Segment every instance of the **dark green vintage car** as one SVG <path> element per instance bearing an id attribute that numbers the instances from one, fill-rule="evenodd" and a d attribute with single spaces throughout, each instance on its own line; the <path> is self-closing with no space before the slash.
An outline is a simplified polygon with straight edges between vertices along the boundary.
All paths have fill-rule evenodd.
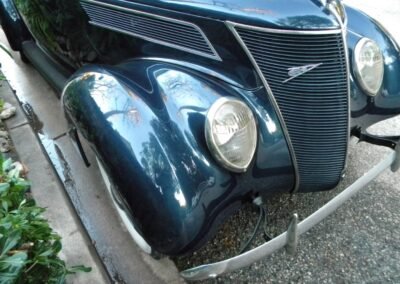
<path id="1" fill-rule="evenodd" d="M 298 237 L 323 219 L 389 166 L 394 171 L 399 168 L 399 136 L 381 137 L 366 133 L 366 128 L 377 122 L 400 114 L 400 47 L 380 24 L 366 15 L 338 0 L 273 0 L 269 1 L 243 0 L 14 0 L 0 0 L 1 24 L 13 49 L 19 51 L 23 60 L 35 66 L 61 95 L 64 110 L 83 160 L 87 162 L 78 133 L 90 143 L 119 213 L 139 246 L 149 253 L 173 256 L 182 255 L 195 251 L 214 235 L 219 225 L 243 205 L 251 202 L 262 208 L 264 200 L 277 193 L 311 192 L 329 190 L 337 185 L 345 172 L 350 137 L 355 136 L 364 141 L 394 149 L 391 154 L 342 193 L 301 223 L 295 214 L 287 231 L 258 247 L 230 259 L 184 271 L 182 275 L 188 279 L 205 279 L 248 265 L 284 246 L 294 251 Z"/>

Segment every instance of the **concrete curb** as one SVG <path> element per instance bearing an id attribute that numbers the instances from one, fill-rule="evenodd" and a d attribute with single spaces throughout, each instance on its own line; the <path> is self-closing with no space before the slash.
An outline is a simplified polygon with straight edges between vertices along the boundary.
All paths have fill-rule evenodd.
<path id="1" fill-rule="evenodd" d="M 32 184 L 31 192 L 38 205 L 47 208 L 45 216 L 49 221 L 54 230 L 62 237 L 63 248 L 60 255 L 66 262 L 68 266 L 79 265 L 81 264 L 92 267 L 92 272 L 88 273 L 81 273 L 69 276 L 66 280 L 71 283 L 110 283 L 109 278 L 96 251 L 71 204 L 57 175 L 47 157 L 44 153 L 36 135 L 30 125 L 17 98 L 7 82 L 3 81 L 0 87 L 0 97 L 12 104 L 18 109 L 15 116 L 5 121 L 7 127 L 15 149 L 20 159 L 29 169 L 28 178 Z"/>

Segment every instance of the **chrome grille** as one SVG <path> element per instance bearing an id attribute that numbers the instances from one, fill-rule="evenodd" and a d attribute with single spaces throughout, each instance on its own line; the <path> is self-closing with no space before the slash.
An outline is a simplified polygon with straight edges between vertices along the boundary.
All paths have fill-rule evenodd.
<path id="1" fill-rule="evenodd" d="M 277 103 L 287 128 L 297 162 L 299 175 L 299 191 L 306 191 L 326 190 L 334 187 L 340 179 L 345 163 L 347 153 L 349 112 L 347 70 L 345 48 L 341 31 L 326 34 L 310 33 L 301 34 L 283 31 L 279 32 L 267 30 L 256 30 L 245 27 L 236 27 L 236 31 L 243 41 L 267 82 Z M 288 74 L 289 68 L 320 64 L 318 67 L 286 82 L 290 78 Z"/>
<path id="2" fill-rule="evenodd" d="M 82 7 L 90 18 L 90 23 L 97 26 L 123 33 L 144 39 L 153 42 L 171 47 L 199 55 L 215 59 L 220 59 L 215 50 L 201 30 L 196 25 L 187 22 L 146 13 L 96 1 L 89 0 L 80 2 Z"/>

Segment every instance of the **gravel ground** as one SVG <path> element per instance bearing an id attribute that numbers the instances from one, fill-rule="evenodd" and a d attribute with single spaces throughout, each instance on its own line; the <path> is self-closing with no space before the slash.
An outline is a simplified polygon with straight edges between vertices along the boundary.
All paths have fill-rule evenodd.
<path id="1" fill-rule="evenodd" d="M 296 256 L 288 256 L 283 249 L 249 267 L 204 283 L 315 283 L 400 283 L 400 213 L 398 209 L 400 202 L 400 172 L 393 174 L 388 170 L 372 182 L 360 193 L 323 222 L 301 237 Z M 339 187 L 329 192 L 296 195 L 291 201 L 288 196 L 279 196 L 267 201 L 268 213 L 268 225 L 267 230 L 270 235 L 276 235 L 286 229 L 290 215 L 297 212 L 301 219 L 309 215 L 336 195 L 379 161 L 390 150 L 362 143 L 358 144 L 353 140 L 350 148 L 347 172 L 346 176 Z M 241 245 L 251 233 L 257 220 L 258 212 L 249 205 L 230 219 L 221 229 L 216 237 L 206 246 L 192 255 L 175 260 L 180 269 L 224 259 L 235 255 Z M 400 43 L 400 28 L 398 24 L 400 13 L 400 0 L 377 1 L 369 0 L 360 1 L 348 0 L 347 3 L 361 8 L 375 17 L 384 24 Z M 382 122 L 370 129 L 378 134 L 400 134 L 400 116 L 390 120 Z M 264 242 L 261 232 L 253 245 L 258 245 Z"/>
<path id="2" fill-rule="evenodd" d="M 348 202 L 329 218 L 301 237 L 297 253 L 294 257 L 286 255 L 285 251 L 281 250 L 252 266 L 204 283 L 224 283 L 232 281 L 246 283 L 282 283 L 295 282 L 314 283 L 361 282 L 400 283 L 400 213 L 398 209 L 400 201 L 400 175 L 387 171 L 354 198 Z M 357 145 L 353 142 L 350 152 L 348 172 L 340 187 L 330 192 L 297 195 L 289 203 L 286 195 L 268 200 L 269 216 L 268 233 L 276 235 L 286 229 L 288 217 L 296 211 L 302 219 L 324 204 L 372 166 L 377 163 L 388 150 L 362 143 Z M 244 242 L 254 227 L 258 213 L 249 206 L 242 210 L 223 226 L 216 238 L 201 250 L 189 257 L 180 259 L 177 263 L 179 268 L 187 268 L 191 266 L 218 260 L 235 255 L 240 244 Z M 397 128 L 399 133 L 400 118 L 396 118 L 389 123 L 385 123 L 387 129 Z M 259 245 L 264 241 L 260 235 L 254 245 Z"/>

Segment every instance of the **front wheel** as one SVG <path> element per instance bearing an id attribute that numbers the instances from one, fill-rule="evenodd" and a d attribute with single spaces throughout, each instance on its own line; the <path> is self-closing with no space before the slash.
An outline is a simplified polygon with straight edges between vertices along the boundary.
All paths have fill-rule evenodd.
<path id="1" fill-rule="evenodd" d="M 162 258 L 162 255 L 154 251 L 150 245 L 148 244 L 137 230 L 131 220 L 130 215 L 128 210 L 126 210 L 125 205 L 118 193 L 113 187 L 111 181 L 108 176 L 100 160 L 96 156 L 97 163 L 100 170 L 101 175 L 108 191 L 110 195 L 115 207 L 117 210 L 119 216 L 123 222 L 126 228 L 138 246 L 146 253 L 152 256 L 153 258 L 158 259 Z"/>

